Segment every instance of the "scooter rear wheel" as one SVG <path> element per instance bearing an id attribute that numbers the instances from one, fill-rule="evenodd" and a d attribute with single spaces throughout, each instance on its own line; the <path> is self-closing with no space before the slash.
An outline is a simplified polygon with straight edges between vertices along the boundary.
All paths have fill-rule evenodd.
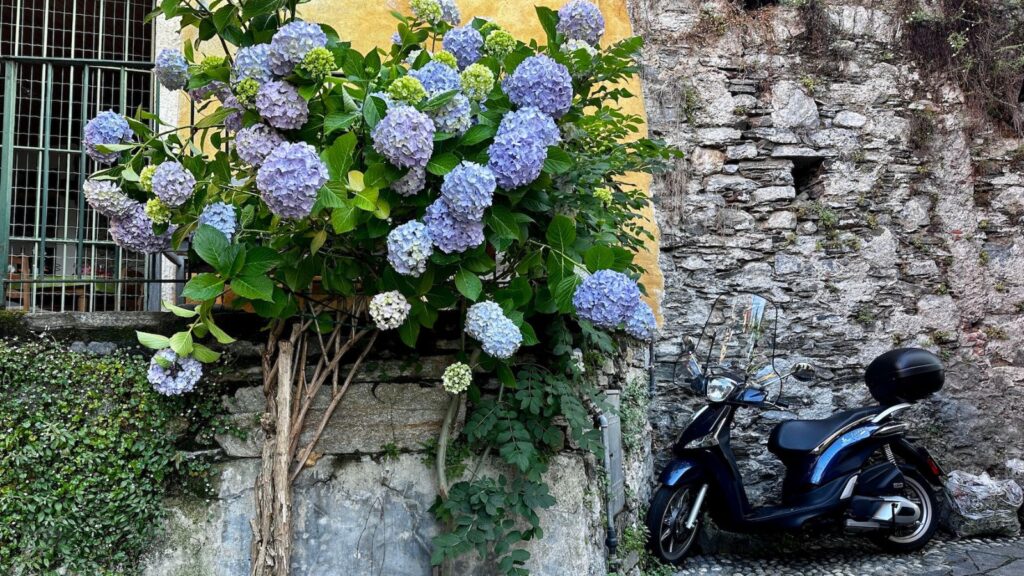
<path id="1" fill-rule="evenodd" d="M 693 485 L 682 485 L 674 487 L 663 486 L 658 489 L 653 498 L 647 515 L 646 522 L 649 534 L 648 539 L 648 548 L 659 560 L 672 564 L 677 564 L 683 560 L 693 547 L 701 528 L 701 516 L 699 512 L 692 528 L 687 528 L 686 524 L 695 504 L 699 488 Z"/>
<path id="2" fill-rule="evenodd" d="M 931 540 L 938 527 L 938 501 L 935 491 L 925 478 L 918 471 L 903 465 L 904 483 L 905 487 L 901 495 L 911 500 L 921 508 L 921 519 L 916 525 L 884 534 L 875 534 L 871 536 L 872 541 L 881 548 L 889 552 L 900 553 L 912 552 L 921 549 Z"/>

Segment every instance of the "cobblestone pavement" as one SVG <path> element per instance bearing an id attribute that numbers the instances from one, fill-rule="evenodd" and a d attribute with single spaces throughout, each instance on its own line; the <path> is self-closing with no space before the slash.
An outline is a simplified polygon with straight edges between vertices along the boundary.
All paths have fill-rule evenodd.
<path id="1" fill-rule="evenodd" d="M 676 576 L 894 576 L 1024 576 L 1024 537 L 1011 538 L 951 540 L 938 538 L 922 552 L 906 555 L 884 554 L 872 546 L 844 540 L 794 549 L 786 547 L 770 554 L 746 555 L 730 554 L 700 555 L 687 559 Z"/>

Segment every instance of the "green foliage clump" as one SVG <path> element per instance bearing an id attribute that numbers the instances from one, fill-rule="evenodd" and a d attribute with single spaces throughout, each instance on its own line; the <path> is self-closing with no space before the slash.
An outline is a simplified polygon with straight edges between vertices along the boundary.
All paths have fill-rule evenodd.
<path id="1" fill-rule="evenodd" d="M 160 526 L 164 491 L 171 482 L 205 481 L 204 465 L 181 458 L 175 447 L 176 437 L 210 412 L 212 404 L 201 402 L 188 412 L 189 422 L 182 418 L 183 402 L 158 396 L 146 381 L 147 361 L 120 353 L 104 356 L 70 352 L 51 344 L 14 340 L 0 340 L 0 381 L 5 395 L 0 407 L 0 505 L 0 574 L 52 574 L 63 567 L 70 574 L 136 574 L 138 561 Z"/>

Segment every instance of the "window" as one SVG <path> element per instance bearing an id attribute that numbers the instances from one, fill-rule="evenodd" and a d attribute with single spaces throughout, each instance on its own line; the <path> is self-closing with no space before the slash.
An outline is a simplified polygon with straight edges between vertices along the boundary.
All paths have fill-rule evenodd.
<path id="1" fill-rule="evenodd" d="M 117 249 L 108 235 L 109 221 L 86 206 L 81 190 L 84 177 L 97 168 L 82 150 L 81 136 L 84 123 L 104 109 L 132 114 L 140 107 L 155 109 L 152 75 L 153 30 L 143 19 L 152 8 L 152 0 L 0 0 L 0 120 L 4 129 L 0 155 L 0 262 L 6 265 L 0 272 L 0 306 L 36 311 L 146 310 L 147 284 L 137 281 L 156 276 L 157 259 Z"/>

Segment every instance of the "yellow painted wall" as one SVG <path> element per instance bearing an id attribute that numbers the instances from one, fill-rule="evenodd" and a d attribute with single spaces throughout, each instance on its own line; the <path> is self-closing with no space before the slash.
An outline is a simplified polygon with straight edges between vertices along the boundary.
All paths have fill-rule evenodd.
<path id="1" fill-rule="evenodd" d="M 305 20 L 329 24 L 336 29 L 343 40 L 350 41 L 355 49 L 365 52 L 375 46 L 389 47 L 397 22 L 389 12 L 395 10 L 409 14 L 407 2 L 403 0 L 314 0 L 300 7 L 300 16 Z M 556 10 L 568 0 L 543 1 L 533 0 L 457 0 L 464 24 L 475 17 L 492 19 L 519 39 L 544 38 L 544 32 L 535 14 L 535 5 L 546 5 Z M 663 295 L 664 279 L 658 264 L 659 232 L 653 218 L 653 209 L 649 206 L 645 213 L 646 225 L 656 238 L 649 244 L 645 253 L 638 255 L 638 263 L 648 270 L 643 282 L 648 291 L 651 304 L 660 320 L 659 304 Z M 595 0 L 606 18 L 606 33 L 602 43 L 614 42 L 633 36 L 627 8 L 627 0 Z M 625 111 L 646 117 L 639 79 L 635 79 L 628 88 L 638 97 L 625 103 Z M 630 182 L 650 191 L 650 176 L 636 175 Z"/>

